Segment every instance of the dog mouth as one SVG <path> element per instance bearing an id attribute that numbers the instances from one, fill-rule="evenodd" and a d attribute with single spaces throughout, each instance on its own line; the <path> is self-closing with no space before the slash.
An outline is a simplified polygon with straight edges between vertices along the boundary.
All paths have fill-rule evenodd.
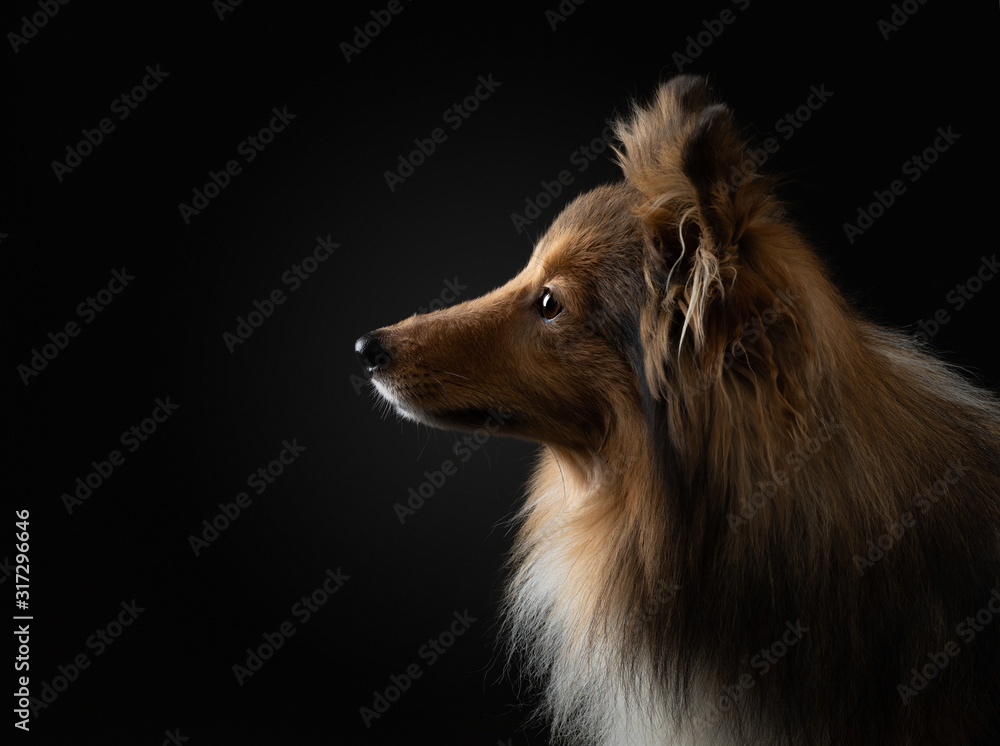
<path id="1" fill-rule="evenodd" d="M 440 427 L 441 425 L 436 419 L 421 407 L 412 404 L 394 390 L 393 386 L 387 381 L 380 380 L 381 376 L 375 371 L 371 376 L 370 380 L 375 389 L 384 401 L 388 402 L 397 413 L 404 418 L 417 423 Z"/>
<path id="2" fill-rule="evenodd" d="M 485 428 L 492 432 L 502 426 L 516 425 L 519 420 L 512 412 L 491 402 L 487 393 L 476 387 L 470 379 L 453 372 L 420 365 L 417 360 L 399 360 L 398 350 L 392 351 L 380 332 L 375 332 L 362 337 L 356 342 L 355 351 L 375 390 L 402 418 L 437 428 L 473 431 Z"/>
<path id="3" fill-rule="evenodd" d="M 491 432 L 516 426 L 520 420 L 515 414 L 503 408 L 476 406 L 451 406 L 444 404 L 436 406 L 423 403 L 418 404 L 411 401 L 400 391 L 398 386 L 377 373 L 372 373 L 371 383 L 380 396 L 403 418 L 413 422 L 439 428 L 466 431 L 476 431 L 485 429 Z"/>

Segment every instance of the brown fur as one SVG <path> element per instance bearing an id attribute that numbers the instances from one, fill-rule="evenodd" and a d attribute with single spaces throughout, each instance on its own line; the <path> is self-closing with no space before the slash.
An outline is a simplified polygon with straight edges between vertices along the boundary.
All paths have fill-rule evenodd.
<path id="1" fill-rule="evenodd" d="M 359 340 L 359 349 L 381 392 L 411 417 L 442 427 L 476 428 L 493 412 L 505 433 L 547 445 L 527 496 L 512 564 L 509 606 L 514 647 L 524 655 L 526 671 L 544 682 L 556 733 L 575 743 L 620 743 L 625 720 L 643 722 L 636 743 L 699 743 L 978 744 L 998 735 L 1000 617 L 965 644 L 955 627 L 986 605 L 1000 582 L 1000 411 L 992 395 L 975 388 L 899 334 L 874 326 L 848 306 L 801 235 L 787 222 L 769 179 L 754 173 L 737 185 L 726 180 L 745 157 L 745 145 L 726 106 L 714 102 L 704 80 L 683 75 L 660 87 L 653 101 L 616 127 L 624 181 L 585 193 L 568 206 L 537 245 L 526 268 L 506 285 L 478 299 L 391 326 Z M 797 619 L 810 630 L 722 713 L 711 708 L 755 661 Z M 962 651 L 906 705 L 897 685 L 909 683 L 912 670 L 957 638 Z M 915 522 L 870 567 L 858 558 L 909 511 Z M 914 497 L 951 473 L 956 462 L 964 473 L 924 514 Z M 538 304 L 547 287 L 564 308 L 553 320 L 543 320 Z"/>

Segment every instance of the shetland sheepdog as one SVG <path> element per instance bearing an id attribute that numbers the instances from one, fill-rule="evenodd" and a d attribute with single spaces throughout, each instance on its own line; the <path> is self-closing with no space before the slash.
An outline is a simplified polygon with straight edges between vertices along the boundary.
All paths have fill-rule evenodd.
<path id="1" fill-rule="evenodd" d="M 808 243 L 783 213 L 772 178 L 757 172 L 729 108 L 715 100 L 704 78 L 681 75 L 660 86 L 650 102 L 613 124 L 623 179 L 575 197 L 538 242 L 523 272 L 479 299 L 401 321 L 360 337 L 355 348 L 378 393 L 404 417 L 436 427 L 470 430 L 490 421 L 503 433 L 544 445 L 518 521 L 504 611 L 511 658 L 538 687 L 539 714 L 550 722 L 554 744 L 776 744 L 964 745 L 1000 743 L 1000 406 L 994 395 L 974 386 L 903 333 L 876 326 L 845 302 Z"/>

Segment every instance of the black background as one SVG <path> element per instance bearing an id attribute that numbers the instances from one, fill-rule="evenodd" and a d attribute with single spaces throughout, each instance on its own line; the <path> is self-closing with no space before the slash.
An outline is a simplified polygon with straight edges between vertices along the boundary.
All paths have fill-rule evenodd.
<path id="1" fill-rule="evenodd" d="M 996 387 L 1000 374 L 996 345 L 997 279 L 959 310 L 946 297 L 996 251 L 996 6 L 928 1 L 886 40 L 876 23 L 894 13 L 891 3 L 842 4 L 698 3 L 658 11 L 590 0 L 559 21 L 544 14 L 558 3 L 513 9 L 501 3 L 455 9 L 410 2 L 348 63 L 340 46 L 387 4 L 246 2 L 223 15 L 208 2 L 64 5 L 25 45 L 3 45 L 5 127 L 0 249 L 7 280 L 10 508 L 30 509 L 31 686 L 34 697 L 82 652 L 91 664 L 31 721 L 30 742 L 159 744 L 175 729 L 191 743 L 542 744 L 495 647 L 497 608 L 511 516 L 536 449 L 528 443 L 490 440 L 402 526 L 392 507 L 454 455 L 456 435 L 398 422 L 359 383 L 353 342 L 361 333 L 393 322 L 434 301 L 456 279 L 470 299 L 517 273 L 534 241 L 569 196 L 618 176 L 606 150 L 581 173 L 572 154 L 599 136 L 608 119 L 678 70 L 678 53 L 727 7 L 735 18 L 683 71 L 707 73 L 753 138 L 778 137 L 781 147 L 765 168 L 789 175 L 781 192 L 843 289 L 875 320 L 907 328 L 943 308 L 950 316 L 931 344 Z M 196 558 L 188 540 L 294 437 L 307 450 Z M 88 499 L 68 512 L 62 496 L 120 445 L 120 434 L 150 416 L 158 396 L 180 406 Z M 899 177 L 908 191 L 851 245 L 842 227 Z M 297 630 L 256 674 L 238 684 L 232 668 L 288 620 Z M 234 158 L 243 170 L 187 225 L 177 208 Z M 231 354 L 222 338 L 276 287 L 288 298 Z M 521 234 L 510 220 L 565 168 L 575 181 Z M 423 674 L 368 728 L 359 711 L 413 662 Z M 392 192 L 383 176 L 438 126 L 448 138 Z M 25 386 L 17 369 L 72 320 L 82 331 Z M 51 167 L 106 116 L 116 128 L 60 182 Z M 123 267 L 136 278 L 88 325 L 74 310 Z M 290 609 L 338 567 L 351 578 L 303 625 Z M 901 168 L 948 126 L 962 137 L 912 184 Z M 295 293 L 281 279 L 327 235 L 340 246 Z M 268 124 L 275 106 L 296 116 L 250 164 L 238 152 L 239 143 Z M 432 666 L 417 651 L 465 610 L 477 620 Z M 100 656 L 86 642 L 133 599 L 144 610 Z M 501 85 L 454 131 L 441 117 L 489 75 Z M 110 104 L 142 81 L 147 64 L 169 74 L 123 121 Z M 807 102 L 812 85 L 834 93 L 787 141 L 775 123 Z M 0 12 L 0 31 L 17 33 L 39 5 L 18 0 Z M 14 559 L 13 510 L 0 557 Z"/>

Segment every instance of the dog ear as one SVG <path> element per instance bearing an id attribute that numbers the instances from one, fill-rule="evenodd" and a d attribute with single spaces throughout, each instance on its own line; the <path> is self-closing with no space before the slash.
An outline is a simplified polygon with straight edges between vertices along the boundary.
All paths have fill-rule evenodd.
<path id="1" fill-rule="evenodd" d="M 746 225 L 746 211 L 739 190 L 743 180 L 743 165 L 746 161 L 744 145 L 740 138 L 730 111 L 724 104 L 714 104 L 696 112 L 690 133 L 683 142 L 681 167 L 692 187 L 701 230 L 708 236 L 707 245 L 717 253 L 738 244 Z"/>
<path id="2" fill-rule="evenodd" d="M 615 122 L 615 133 L 622 145 L 616 152 L 625 176 L 639 191 L 644 198 L 638 212 L 655 237 L 665 238 L 668 231 L 674 235 L 686 220 L 694 219 L 700 233 L 702 248 L 713 252 L 721 259 L 728 249 L 737 247 L 750 221 L 767 200 L 771 190 L 770 181 L 759 175 L 728 107 L 714 101 L 705 78 L 683 74 L 661 85 L 649 105 L 637 108 L 628 120 Z"/>
<path id="3" fill-rule="evenodd" d="M 723 292 L 736 276 L 742 242 L 753 221 L 778 204 L 773 197 L 771 180 L 759 175 L 728 107 L 715 101 L 704 78 L 684 74 L 660 86 L 649 104 L 637 107 L 629 119 L 614 122 L 614 131 L 622 146 L 615 149 L 625 177 L 639 193 L 636 211 L 653 240 L 655 258 L 663 271 L 654 273 L 667 297 L 677 296 L 686 313 L 680 341 L 688 327 L 694 331 L 697 345 L 703 338 L 705 313 L 711 298 Z"/>

